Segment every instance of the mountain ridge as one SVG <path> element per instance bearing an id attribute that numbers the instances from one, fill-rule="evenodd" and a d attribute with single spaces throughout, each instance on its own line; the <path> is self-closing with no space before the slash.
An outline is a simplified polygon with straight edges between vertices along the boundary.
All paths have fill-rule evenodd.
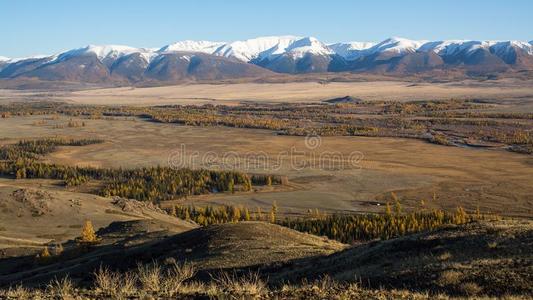
<path id="1" fill-rule="evenodd" d="M 452 71 L 472 75 L 488 75 L 497 73 L 533 71 L 533 41 L 528 42 L 511 40 L 497 41 L 457 40 L 413 40 L 397 37 L 392 37 L 379 42 L 324 43 L 313 37 L 289 36 L 269 36 L 233 42 L 219 42 L 186 40 L 169 44 L 159 48 L 142 48 L 119 45 L 91 45 L 66 51 L 52 55 L 15 59 L 0 56 L 0 79 L 35 78 L 42 80 L 62 80 L 88 82 L 128 82 L 132 83 L 148 81 L 174 82 L 184 80 L 210 80 L 245 77 L 259 77 L 271 75 L 271 71 L 279 73 L 364 72 L 398 75 L 413 74 L 436 71 Z"/>

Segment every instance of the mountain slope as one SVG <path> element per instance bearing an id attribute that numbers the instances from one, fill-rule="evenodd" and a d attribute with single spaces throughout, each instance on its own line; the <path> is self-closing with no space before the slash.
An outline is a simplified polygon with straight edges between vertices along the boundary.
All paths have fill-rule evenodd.
<path id="1" fill-rule="evenodd" d="M 221 80 L 231 78 L 254 77 L 271 75 L 270 71 L 239 60 L 205 53 L 202 47 L 216 46 L 215 44 L 205 43 L 195 44 L 189 42 L 185 43 L 168 45 L 158 50 L 123 46 L 89 46 L 64 52 L 50 57 L 20 60 L 12 63 L 6 61 L 0 68 L 0 78 L 8 79 L 29 78 L 35 78 L 48 81 L 68 81 L 98 83 L 132 83 L 148 81 L 175 82 L 193 80 Z"/>
<path id="2" fill-rule="evenodd" d="M 231 78 L 254 77 L 270 75 L 269 71 L 251 64 L 228 58 L 201 53 L 177 52 L 173 53 L 167 53 L 157 56 L 147 67 L 144 73 L 145 78 L 161 81 L 177 81 L 189 79 L 200 80 L 221 80 Z"/>

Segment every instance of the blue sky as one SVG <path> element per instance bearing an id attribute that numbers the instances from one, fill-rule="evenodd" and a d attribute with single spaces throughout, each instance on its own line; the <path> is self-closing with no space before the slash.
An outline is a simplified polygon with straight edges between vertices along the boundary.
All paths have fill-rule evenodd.
<path id="1" fill-rule="evenodd" d="M 428 0 L 334 1 L 281 1 L 207 0 L 169 1 L 147 0 L 139 1 L 97 0 L 85 1 L 63 0 L 38 1 L 22 0 L 0 0 L 0 56 L 17 57 L 40 54 L 49 54 L 90 44 L 120 44 L 142 47 L 159 47 L 172 42 L 185 39 L 227 41 L 270 35 L 291 35 L 314 36 L 325 42 L 352 41 L 379 41 L 392 36 L 398 36 L 413 39 L 502 39 L 533 40 L 533 0 L 448 0 L 432 1 Z"/>

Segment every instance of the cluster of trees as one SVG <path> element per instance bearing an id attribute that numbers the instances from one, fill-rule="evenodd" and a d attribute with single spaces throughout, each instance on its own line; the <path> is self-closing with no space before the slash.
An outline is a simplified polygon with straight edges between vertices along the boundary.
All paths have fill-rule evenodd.
<path id="1" fill-rule="evenodd" d="M 29 178 L 37 178 L 60 179 L 65 180 L 67 185 L 75 185 L 87 181 L 88 177 L 103 177 L 103 171 L 92 168 L 82 168 L 43 163 L 39 161 L 40 156 L 53 152 L 59 146 L 82 146 L 104 142 L 102 140 L 94 139 L 77 139 L 79 140 L 56 138 L 46 138 L 48 139 L 30 140 L 22 140 L 15 144 L 4 146 L 0 148 L 0 175 L 9 176 L 13 176 L 18 179 Z"/>
<path id="2" fill-rule="evenodd" d="M 177 205 L 171 207 L 167 210 L 169 214 L 185 220 L 191 220 L 203 226 L 230 222 L 234 223 L 242 221 L 264 221 L 281 225 L 299 231 L 326 237 L 350 244 L 359 241 L 364 241 L 376 239 L 388 239 L 422 231 L 431 231 L 452 224 L 458 225 L 486 218 L 495 218 L 495 216 L 482 215 L 478 210 L 474 213 L 468 213 L 462 207 L 458 207 L 455 212 L 449 212 L 442 210 L 420 211 L 409 213 L 403 213 L 400 202 L 396 200 L 394 206 L 387 204 L 384 214 L 373 213 L 365 214 L 326 214 L 316 210 L 309 210 L 308 215 L 304 217 L 279 219 L 277 206 L 275 202 L 269 211 L 263 212 L 259 207 L 254 210 L 248 209 L 247 207 L 227 205 L 223 206 L 209 206 L 202 207 Z"/>
<path id="3" fill-rule="evenodd" d="M 176 169 L 165 167 L 152 167 L 150 168 L 141 168 L 129 170 L 115 170 L 110 178 L 106 178 L 106 183 L 101 192 L 103 196 L 117 196 L 145 201 L 159 202 L 160 201 L 181 198 L 193 195 L 222 192 L 248 191 L 252 190 L 252 185 L 281 184 L 281 177 L 277 176 L 268 176 L 276 179 L 265 182 L 261 177 L 255 177 L 244 173 L 233 171 L 223 171 L 180 169 Z"/>
<path id="4" fill-rule="evenodd" d="M 196 113 L 192 111 L 183 110 L 165 111 L 153 111 L 148 114 L 149 118 L 154 121 L 168 123 L 175 123 L 193 126 L 221 126 L 241 128 L 253 128 L 262 129 L 279 130 L 295 126 L 298 121 L 284 120 L 272 118 L 263 118 L 249 115 L 247 116 L 220 115 L 212 111 L 208 111 L 201 113 Z"/>
<path id="5" fill-rule="evenodd" d="M 93 144 L 102 143 L 104 140 L 94 139 L 79 139 L 75 140 L 71 139 L 55 138 L 44 138 L 46 139 L 30 140 L 20 140 L 17 144 L 4 146 L 0 148 L 0 160 L 15 161 L 21 159 L 37 159 L 38 156 L 50 153 L 56 150 L 58 146 L 83 146 Z"/>
<path id="6" fill-rule="evenodd" d="M 310 134 L 314 134 L 322 136 L 385 136 L 389 136 L 384 133 L 390 131 L 388 130 L 385 131 L 380 128 L 376 127 L 368 127 L 364 126 L 350 125 L 341 124 L 339 125 L 329 125 L 316 128 L 291 128 L 282 133 L 288 135 L 305 136 Z"/>
<path id="7" fill-rule="evenodd" d="M 251 175 L 251 180 L 253 184 L 260 185 L 264 185 L 268 186 L 275 185 L 280 185 L 287 184 L 288 180 L 286 176 L 271 175 L 259 174 L 253 174 L 255 175 Z"/>
<path id="8" fill-rule="evenodd" d="M 236 223 L 242 221 L 264 221 L 274 223 L 276 223 L 278 219 L 278 208 L 276 203 L 274 202 L 269 211 L 264 212 L 258 207 L 252 211 L 245 207 L 234 206 L 230 205 L 220 206 L 207 206 L 203 207 L 189 206 L 183 206 L 179 205 L 171 207 L 168 211 L 169 214 L 185 220 L 191 220 L 202 226 L 225 223 Z"/>
<path id="9" fill-rule="evenodd" d="M 28 152 L 41 155 L 50 153 L 56 150 L 57 146 L 84 146 L 94 144 L 102 143 L 104 141 L 100 139 L 75 139 L 53 138 L 44 138 L 46 139 L 30 140 L 25 140 L 19 141 L 16 145 L 17 149 L 21 151 Z"/>
<path id="10" fill-rule="evenodd" d="M 451 118 L 458 118 L 481 119 L 516 119 L 533 120 L 533 113 L 509 112 L 490 112 L 468 111 L 433 111 L 431 112 L 425 112 L 423 115 L 427 117 L 433 117 L 450 119 Z"/>
<path id="11" fill-rule="evenodd" d="M 405 114 L 403 115 L 423 114 L 431 112 L 439 112 L 453 110 L 451 111 L 460 110 L 477 109 L 481 109 L 486 107 L 485 105 L 466 100 L 451 99 L 446 101 L 423 101 L 401 102 L 396 101 L 384 103 L 382 112 L 386 114 Z"/>
<path id="12" fill-rule="evenodd" d="M 403 214 L 399 208 L 399 203 L 397 202 L 395 212 L 391 212 L 389 204 L 384 214 L 371 214 L 331 215 L 321 218 L 309 218 L 285 219 L 281 225 L 303 232 L 323 236 L 349 244 L 359 241 L 363 241 L 377 239 L 389 239 L 420 231 L 431 231 L 446 225 L 454 224 L 458 225 L 467 223 L 485 217 L 478 212 L 474 214 L 468 214 L 462 207 L 458 207 L 455 213 L 440 210 L 424 211 Z"/>

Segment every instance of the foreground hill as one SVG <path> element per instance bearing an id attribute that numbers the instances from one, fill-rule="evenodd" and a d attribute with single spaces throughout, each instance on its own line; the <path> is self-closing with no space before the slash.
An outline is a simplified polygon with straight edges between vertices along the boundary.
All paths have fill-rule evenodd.
<path id="1" fill-rule="evenodd" d="M 533 295 L 532 283 L 533 279 L 533 222 L 529 221 L 476 222 L 462 226 L 449 227 L 433 232 L 416 234 L 386 241 L 373 242 L 353 247 L 330 256 L 303 261 L 283 269 L 278 269 L 270 276 L 284 280 L 291 279 L 297 281 L 304 278 L 318 278 L 327 274 L 338 281 L 351 281 L 355 280 L 374 287 L 403 288 L 467 295 L 487 294 L 492 295 L 510 295 L 514 294 Z"/>
<path id="2" fill-rule="evenodd" d="M 64 253 L 45 264 L 35 259 L 34 255 L 0 261 L 0 285 L 7 285 L 21 281 L 33 285 L 49 281 L 55 277 L 62 277 L 67 274 L 77 282 L 91 281 L 91 272 L 104 265 L 116 270 L 136 269 L 137 263 L 150 263 L 155 260 L 163 264 L 169 261 L 185 261 L 194 263 L 207 279 L 208 273 L 229 268 L 247 268 L 252 266 L 282 264 L 290 260 L 329 254 L 345 248 L 343 244 L 323 238 L 299 232 L 277 225 L 260 222 L 248 222 L 233 224 L 224 224 L 195 229 L 174 235 L 171 231 L 162 228 L 158 230 L 153 225 L 154 220 L 115 222 L 97 232 L 102 239 L 101 244 L 90 251 L 80 253 L 74 243 L 66 243 Z"/>
<path id="3" fill-rule="evenodd" d="M 67 243 L 61 255 L 43 260 L 27 257 L 0 260 L 0 286 L 13 285 L 19 282 L 32 286 L 67 275 L 81 289 L 73 290 L 69 284 L 58 282 L 48 286 L 46 292 L 60 295 L 75 294 L 94 299 L 115 295 L 141 297 L 149 296 L 201 298 L 229 295 L 240 298 L 244 295 L 266 298 L 301 299 L 328 299 L 332 298 L 367 299 L 447 299 L 452 296 L 508 296 L 512 299 L 529 299 L 533 294 L 531 286 L 533 259 L 530 249 L 533 245 L 533 223 L 529 221 L 486 221 L 445 228 L 432 232 L 421 233 L 386 241 L 376 241 L 349 248 L 333 241 L 293 231 L 276 225 L 258 222 L 213 225 L 173 235 L 166 231 L 145 231 L 150 220 L 117 222 L 98 232 L 103 242 L 98 246 L 84 250 Z M 20 288 L 0 293 L 14 295 L 29 294 L 28 290 Z M 99 278 L 96 282 L 92 272 L 100 267 Z M 183 264 L 191 263 L 195 266 L 197 273 Z M 249 271 L 257 271 L 256 275 L 247 275 Z M 108 268 L 120 273 L 104 271 Z M 145 265 L 137 268 L 137 262 Z"/>
<path id="4" fill-rule="evenodd" d="M 92 45 L 63 52 L 55 55 L 16 59 L 0 57 L 0 79 L 12 80 L 35 79 L 50 81 L 119 84 L 168 84 L 180 82 L 264 77 L 271 76 L 272 72 L 293 74 L 335 72 L 352 72 L 397 75 L 423 74 L 436 76 L 453 74 L 471 76 L 523 75 L 533 71 L 533 46 L 531 42 L 513 41 L 477 41 L 473 40 L 417 41 L 394 37 L 378 43 L 364 43 L 358 42 L 326 44 L 313 37 L 271 36 L 227 43 L 203 41 L 182 41 L 155 49 L 113 45 L 96 46 Z"/>

